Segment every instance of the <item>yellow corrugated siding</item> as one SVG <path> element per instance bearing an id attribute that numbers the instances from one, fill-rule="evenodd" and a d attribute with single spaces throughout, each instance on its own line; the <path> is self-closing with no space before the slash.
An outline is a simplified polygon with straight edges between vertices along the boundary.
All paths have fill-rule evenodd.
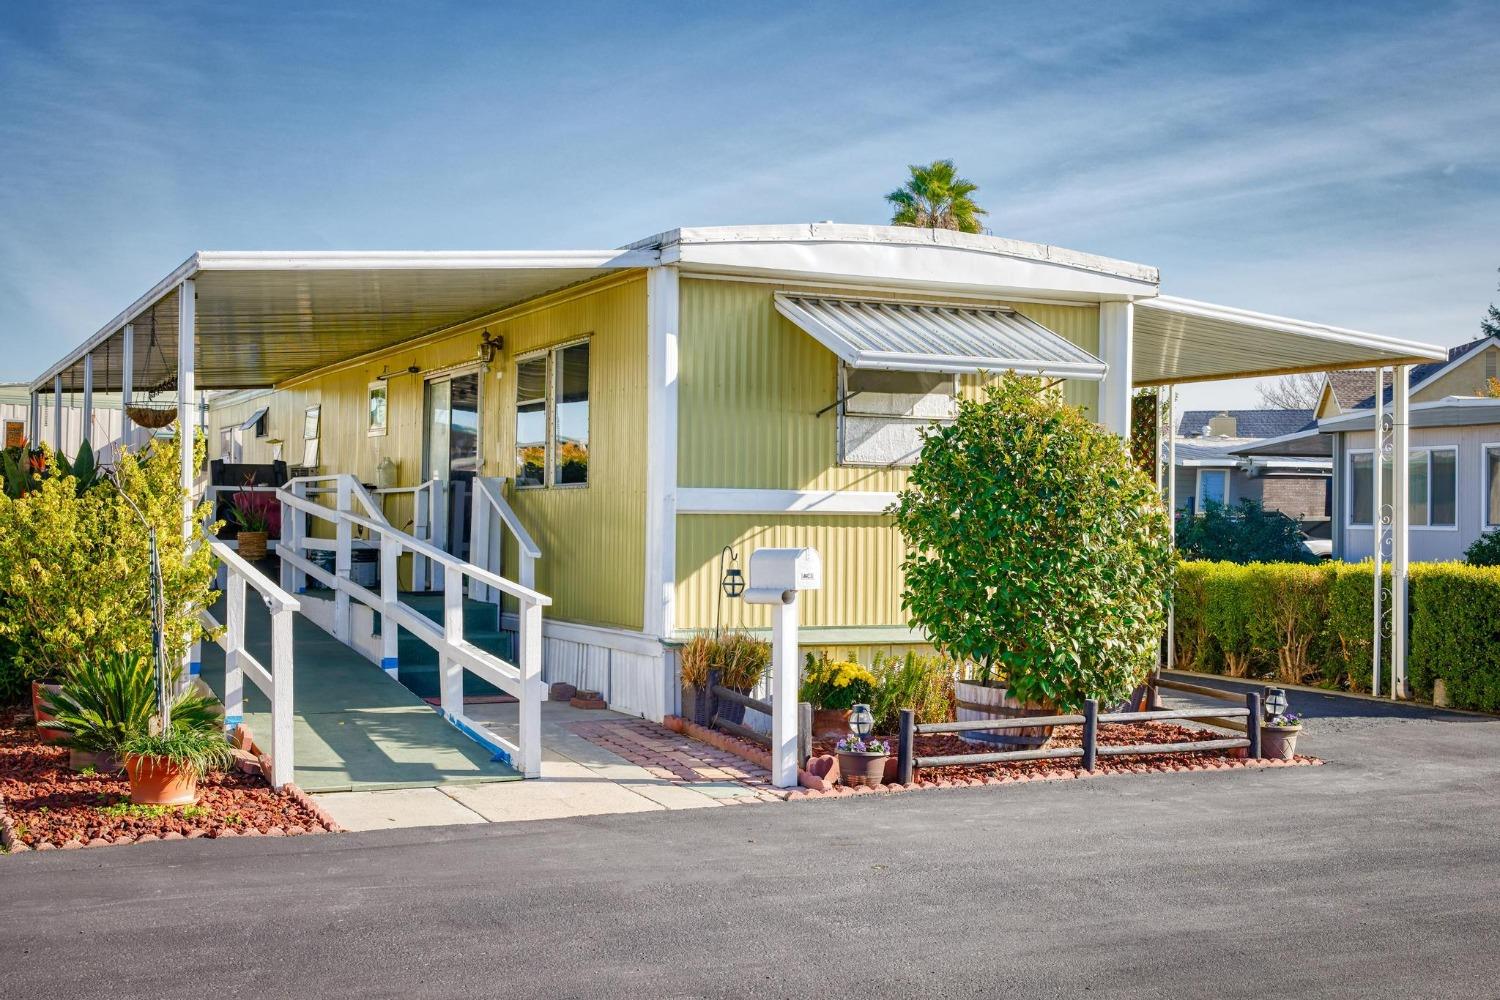
<path id="1" fill-rule="evenodd" d="M 679 485 L 701 487 L 897 491 L 905 485 L 906 470 L 839 466 L 837 459 L 837 415 L 832 409 L 818 417 L 817 413 L 837 398 L 837 356 L 776 312 L 773 298 L 775 291 L 806 291 L 798 286 L 684 278 L 681 285 L 679 424 Z M 1094 353 L 1098 348 L 1098 308 L 1014 303 L 1015 309 Z M 1069 382 L 1064 385 L 1065 398 L 1094 412 L 1097 400 L 1097 383 Z M 963 379 L 966 394 L 978 394 L 979 378 Z"/>
<path id="2" fill-rule="evenodd" d="M 801 287 L 686 278 L 682 281 L 679 410 L 679 481 L 681 486 L 773 489 L 899 491 L 906 484 L 906 470 L 842 467 L 837 464 L 837 419 L 833 412 L 815 415 L 836 398 L 837 357 L 774 310 L 773 293 Z M 680 515 L 677 519 L 677 627 L 688 629 L 714 626 L 720 550 L 728 543 L 739 550 L 744 561 L 755 548 L 770 546 L 813 546 L 823 556 L 825 571 L 824 589 L 807 597 L 802 619 L 806 625 L 851 627 L 906 626 L 907 620 L 900 607 L 902 539 L 886 517 L 865 515 Z M 1019 311 L 1094 353 L 1098 348 L 1098 308 L 1017 303 Z M 766 610 L 725 600 L 726 625 L 762 627 L 769 623 Z M 1097 384 L 1071 381 L 1064 388 L 1067 400 L 1095 412 Z M 961 384 L 966 395 L 978 395 L 981 380 L 967 377 Z"/>
<path id="3" fill-rule="evenodd" d="M 719 564 L 722 547 L 729 544 L 741 554 L 741 569 L 747 569 L 750 552 L 763 547 L 813 547 L 823 558 L 823 589 L 804 595 L 800 622 L 806 626 L 870 627 L 907 624 L 900 608 L 900 563 L 906 550 L 901 536 L 884 516 L 679 515 L 677 522 L 677 557 L 676 626 L 687 630 L 714 626 L 719 590 Z M 738 627 L 769 627 L 769 609 L 725 599 L 723 625 Z"/>
<path id="4" fill-rule="evenodd" d="M 626 279 L 605 279 L 597 291 L 572 291 L 553 304 L 488 321 L 483 327 L 504 338 L 505 354 L 481 380 L 481 470 L 486 476 L 513 476 L 515 356 L 587 336 L 591 336 L 591 483 L 586 489 L 517 491 L 511 502 L 544 554 L 537 564 L 537 588 L 555 599 L 550 618 L 640 629 L 643 609 L 645 468 L 645 279 L 639 273 Z M 302 458 L 302 416 L 307 405 L 322 404 L 320 463 L 323 472 L 353 472 L 364 481 L 374 481 L 376 466 L 388 455 L 398 464 L 398 482 L 410 486 L 421 478 L 424 375 L 398 374 L 388 380 L 388 433 L 368 438 L 365 415 L 367 384 L 384 371 L 400 373 L 415 364 L 423 373 L 475 361 L 480 324 L 469 324 L 446 339 L 384 353 L 366 362 L 261 397 L 210 409 L 211 449 L 217 451 L 219 429 L 242 422 L 259 407 L 269 405 L 267 437 L 284 439 L 284 454 L 292 465 Z M 273 446 L 246 437 L 246 462 L 269 462 Z M 410 502 L 393 500 L 387 514 L 397 526 L 410 527 Z M 514 567 L 513 552 L 507 552 L 506 567 Z"/>

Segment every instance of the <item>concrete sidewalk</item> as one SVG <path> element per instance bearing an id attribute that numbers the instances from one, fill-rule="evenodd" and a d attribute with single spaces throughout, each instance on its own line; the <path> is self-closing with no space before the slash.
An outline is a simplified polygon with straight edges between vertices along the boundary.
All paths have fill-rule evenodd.
<path id="1" fill-rule="evenodd" d="M 660 729 L 660 753 L 673 755 L 669 741 L 678 747 L 695 742 L 640 720 L 608 711 L 574 709 L 566 703 L 542 703 L 543 762 L 541 779 L 484 784 L 450 783 L 431 787 L 326 793 L 312 796 L 342 825 L 354 831 L 566 818 L 592 815 L 706 808 L 779 799 L 750 764 L 695 744 L 689 757 L 677 751 L 676 773 L 651 763 L 651 757 L 633 753 L 637 762 L 608 747 L 630 748 L 629 735 L 650 743 L 652 731 Z M 466 713 L 505 738 L 515 739 L 517 726 L 516 704 L 469 704 Z M 617 731 L 622 738 L 583 735 L 579 732 Z M 642 754 L 655 754 L 658 749 L 641 746 Z M 684 770 L 697 763 L 697 772 Z"/>

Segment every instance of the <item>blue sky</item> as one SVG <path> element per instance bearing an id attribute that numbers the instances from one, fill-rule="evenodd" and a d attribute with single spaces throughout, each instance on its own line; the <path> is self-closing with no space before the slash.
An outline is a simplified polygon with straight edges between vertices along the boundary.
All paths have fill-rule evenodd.
<path id="1" fill-rule="evenodd" d="M 0 378 L 29 378 L 198 248 L 533 248 L 614 246 L 673 226 L 802 221 L 881 222 L 908 163 L 949 156 L 977 183 L 995 233 L 1112 255 L 1161 267 L 1165 292 L 1448 344 L 1470 339 L 1495 292 L 1500 241 L 1500 4 L 929 5 L 916 17 L 908 4 L 491 5 L 30 3 L 2 0 L 0 43 Z M 1245 386 L 1188 390 L 1189 405 L 1251 404 L 1255 394 Z"/>

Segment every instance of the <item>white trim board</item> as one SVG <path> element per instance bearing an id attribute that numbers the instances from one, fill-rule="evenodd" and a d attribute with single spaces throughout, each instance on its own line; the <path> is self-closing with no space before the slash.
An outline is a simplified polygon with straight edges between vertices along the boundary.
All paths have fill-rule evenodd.
<path id="1" fill-rule="evenodd" d="M 895 502 L 898 495 L 892 492 L 833 490 L 816 491 L 730 488 L 679 488 L 677 494 L 677 513 L 682 514 L 836 514 L 881 515 Z"/>
<path id="2" fill-rule="evenodd" d="M 661 640 L 643 633 L 614 627 L 593 625 L 549 619 L 543 619 L 543 637 L 602 647 L 633 655 L 654 656 L 662 655 L 664 648 Z M 502 614 L 500 621 L 504 630 L 515 631 L 519 625 L 516 613 L 507 612 Z"/>

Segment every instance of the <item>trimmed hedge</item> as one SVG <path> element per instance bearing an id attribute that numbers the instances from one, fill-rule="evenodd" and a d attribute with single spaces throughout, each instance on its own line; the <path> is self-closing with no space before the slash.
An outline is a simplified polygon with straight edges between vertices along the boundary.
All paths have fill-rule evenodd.
<path id="1" fill-rule="evenodd" d="M 1289 683 L 1308 683 L 1366 692 L 1371 688 L 1373 564 L 1326 563 L 1320 564 L 1189 562 L 1179 564 L 1175 594 L 1177 667 L 1184 669 L 1243 676 L 1266 677 Z M 1444 680 L 1450 702 L 1457 707 L 1500 712 L 1500 567 L 1478 567 L 1455 563 L 1424 563 L 1411 566 L 1411 645 L 1408 668 L 1413 694 L 1430 701 L 1436 679 Z M 1385 643 L 1387 673 L 1389 677 L 1389 642 Z"/>

